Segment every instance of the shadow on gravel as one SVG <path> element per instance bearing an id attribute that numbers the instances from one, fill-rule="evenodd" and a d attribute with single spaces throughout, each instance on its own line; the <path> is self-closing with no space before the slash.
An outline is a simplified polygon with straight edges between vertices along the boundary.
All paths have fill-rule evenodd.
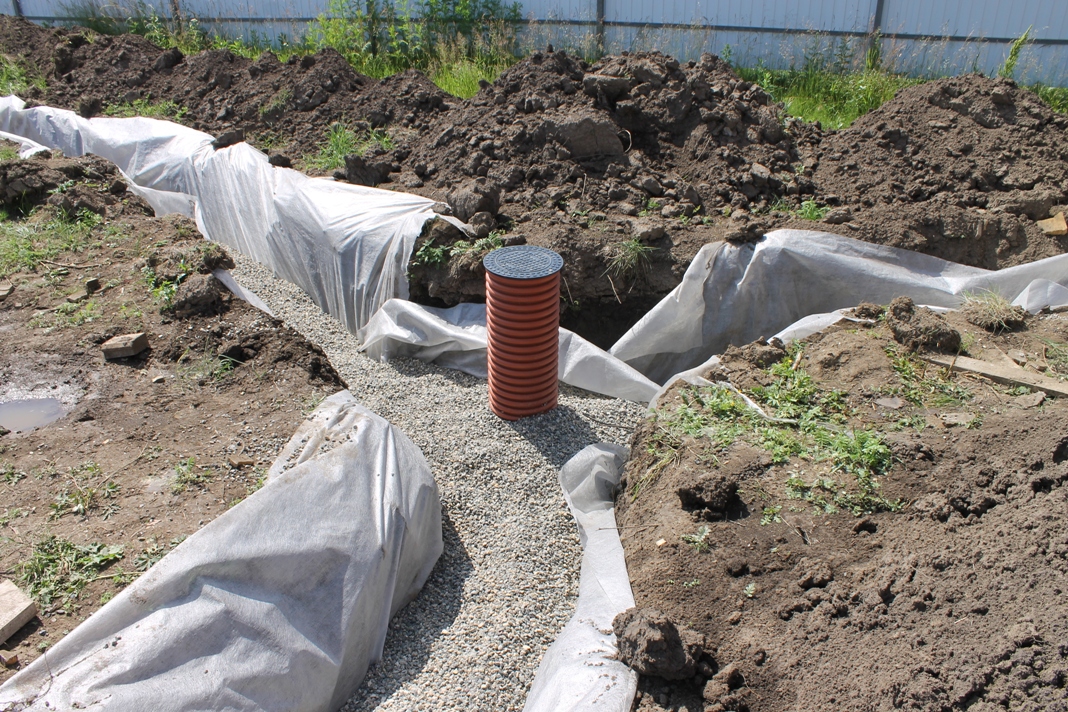
<path id="1" fill-rule="evenodd" d="M 558 469 L 580 450 L 593 443 L 602 442 L 601 438 L 579 412 L 566 405 L 560 405 L 553 410 L 546 413 L 517 420 L 504 422 L 535 447 L 539 453 L 554 465 Z"/>
<path id="2" fill-rule="evenodd" d="M 442 510 L 442 523 L 444 550 L 418 597 L 398 613 L 390 623 L 384 647 L 382 661 L 370 669 L 364 682 L 342 710 L 349 712 L 373 709 L 420 673 L 429 659 L 431 643 L 452 623 L 460 611 L 465 580 L 472 574 L 473 564 L 447 512 Z"/>

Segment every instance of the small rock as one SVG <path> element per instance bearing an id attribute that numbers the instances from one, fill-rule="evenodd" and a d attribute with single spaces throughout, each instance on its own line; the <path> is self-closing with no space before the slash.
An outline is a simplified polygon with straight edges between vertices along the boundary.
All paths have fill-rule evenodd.
<path id="1" fill-rule="evenodd" d="M 155 376 L 152 380 L 152 383 L 157 384 L 162 383 L 166 380 L 166 376 L 162 375 L 157 375 L 159 376 Z"/>
<path id="2" fill-rule="evenodd" d="M 478 180 L 451 191 L 448 195 L 448 202 L 452 209 L 454 215 L 464 222 L 468 222 L 475 213 L 486 212 L 496 216 L 500 206 L 500 190 L 493 184 Z"/>
<path id="3" fill-rule="evenodd" d="M 970 425 L 975 419 L 975 415 L 970 413 L 947 413 L 941 415 L 940 418 L 942 423 L 945 427 L 966 426 Z"/>
<path id="4" fill-rule="evenodd" d="M 4 427 L 5 426 L 0 426 L 0 437 L 4 436 L 10 433 L 11 431 Z"/>
<path id="5" fill-rule="evenodd" d="M 1015 406 L 1022 408 L 1032 408 L 1040 406 L 1046 399 L 1046 393 L 1041 391 L 1037 391 L 1032 393 L 1016 397 L 1012 401 Z"/>
<path id="6" fill-rule="evenodd" d="M 849 208 L 832 208 L 824 217 L 823 222 L 833 225 L 843 224 L 849 222 L 853 216 Z"/>
<path id="7" fill-rule="evenodd" d="M 13 668 L 18 667 L 19 663 L 18 654 L 7 650 L 0 650 L 0 664 L 7 668 Z"/>
<path id="8" fill-rule="evenodd" d="M 662 224 L 650 220 L 638 219 L 640 220 L 630 221 L 631 233 L 634 238 L 646 244 L 654 242 L 664 237 L 667 231 Z"/>
<path id="9" fill-rule="evenodd" d="M 175 47 L 162 53 L 155 61 L 152 68 L 157 72 L 172 68 L 183 61 L 184 57 L 183 53 Z"/>
<path id="10" fill-rule="evenodd" d="M 1026 355 L 1023 351 L 1019 350 L 1010 350 L 1007 355 L 1013 361 L 1017 364 L 1022 366 L 1026 365 L 1028 360 Z"/>
<path id="11" fill-rule="evenodd" d="M 658 539 L 655 543 L 657 547 L 661 547 L 665 545 L 666 544 L 666 540 L 661 538 L 662 539 Z"/>
<path id="12" fill-rule="evenodd" d="M 617 134 L 617 126 L 606 119 L 585 116 L 580 118 L 574 118 L 558 123 L 547 123 L 546 128 L 550 136 L 565 146 L 570 154 L 576 158 L 582 158 L 594 156 L 623 156 L 624 147 Z"/>
<path id="13" fill-rule="evenodd" d="M 0 301 L 5 299 L 14 292 L 15 286 L 11 283 L 0 283 Z"/>
<path id="14" fill-rule="evenodd" d="M 224 148 L 244 141 L 244 131 L 240 129 L 226 132 L 214 139 L 211 145 L 216 150 Z"/>
<path id="15" fill-rule="evenodd" d="M 1044 234 L 1055 236 L 1062 236 L 1068 234 L 1068 223 L 1063 212 L 1061 212 L 1051 218 L 1037 221 L 1036 225 L 1041 229 Z"/>
<path id="16" fill-rule="evenodd" d="M 641 674 L 662 677 L 669 680 L 680 680 L 692 678 L 696 671 L 697 665 L 704 653 L 705 640 L 702 635 L 684 626 L 678 625 L 657 609 L 632 607 L 616 616 L 613 622 L 613 629 L 617 637 L 620 660 Z"/>
<path id="17" fill-rule="evenodd" d="M 288 156 L 281 154 L 272 154 L 268 160 L 270 165 L 278 167 L 288 168 L 292 166 L 292 161 Z"/>
<path id="18" fill-rule="evenodd" d="M 942 316 L 926 308 L 918 308 L 909 297 L 898 297 L 891 302 L 887 309 L 885 316 L 886 323 L 893 333 L 894 339 L 911 350 L 927 349 L 948 352 L 956 352 L 961 347 L 961 334 L 951 327 Z"/>
<path id="19" fill-rule="evenodd" d="M 146 334 L 142 332 L 116 336 L 103 343 L 101 348 L 106 359 L 110 360 L 135 356 L 148 348 L 149 342 Z"/>
<path id="20" fill-rule="evenodd" d="M 446 203 L 442 202 L 435 202 L 431 208 L 433 212 L 440 215 L 449 216 L 453 214 L 452 208 Z"/>
<path id="21" fill-rule="evenodd" d="M 232 455 L 228 458 L 231 467 L 238 468 L 255 465 L 255 460 L 246 456 Z"/>
<path id="22" fill-rule="evenodd" d="M 663 195 L 664 190 L 662 186 L 655 178 L 648 176 L 640 181 L 637 186 L 650 195 L 656 197 Z"/>
<path id="23" fill-rule="evenodd" d="M 905 406 L 905 401 L 897 396 L 889 398 L 881 398 L 876 400 L 875 403 L 879 406 L 893 410 L 898 410 Z"/>
<path id="24" fill-rule="evenodd" d="M 611 102 L 629 91 L 631 83 L 630 78 L 595 74 L 586 74 L 582 80 L 584 93 L 596 97 L 599 93 L 604 95 Z"/>
<path id="25" fill-rule="evenodd" d="M 87 295 L 91 295 L 97 292 L 101 289 L 101 284 L 98 278 L 91 278 L 85 281 L 85 287 Z"/>
<path id="26" fill-rule="evenodd" d="M 483 210 L 472 215 L 468 223 L 478 238 L 484 238 L 488 236 L 496 226 L 496 222 L 492 214 Z"/>
<path id="27" fill-rule="evenodd" d="M 750 173 L 758 184 L 765 184 L 771 176 L 771 171 L 765 165 L 758 163 L 753 163 L 750 169 Z"/>

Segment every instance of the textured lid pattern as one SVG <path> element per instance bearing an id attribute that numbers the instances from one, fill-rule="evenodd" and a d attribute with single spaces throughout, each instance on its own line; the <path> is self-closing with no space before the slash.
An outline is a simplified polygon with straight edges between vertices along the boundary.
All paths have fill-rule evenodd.
<path id="1" fill-rule="evenodd" d="M 483 260 L 486 270 L 499 277 L 515 279 L 537 279 L 552 275 L 560 271 L 563 265 L 563 258 L 553 250 L 531 245 L 520 245 L 497 249 L 486 255 Z"/>

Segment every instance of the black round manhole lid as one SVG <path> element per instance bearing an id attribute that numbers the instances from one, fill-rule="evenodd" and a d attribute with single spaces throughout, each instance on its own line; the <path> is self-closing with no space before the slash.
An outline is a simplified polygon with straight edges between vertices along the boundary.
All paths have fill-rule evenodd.
<path id="1" fill-rule="evenodd" d="M 563 258 L 553 250 L 531 245 L 520 245 L 497 249 L 486 255 L 483 260 L 486 270 L 497 276 L 514 279 L 537 279 L 552 275 L 560 271 L 563 265 Z"/>

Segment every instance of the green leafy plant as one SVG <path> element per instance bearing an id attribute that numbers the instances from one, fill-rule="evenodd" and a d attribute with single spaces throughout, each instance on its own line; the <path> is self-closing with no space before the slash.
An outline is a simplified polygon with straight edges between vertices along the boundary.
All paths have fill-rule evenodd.
<path id="1" fill-rule="evenodd" d="M 180 461 L 174 466 L 175 478 L 171 486 L 171 492 L 174 494 L 180 494 L 190 487 L 204 488 L 212 479 L 210 472 L 201 469 L 197 469 L 194 457 L 190 457 Z"/>
<path id="2" fill-rule="evenodd" d="M 771 505 L 763 508 L 760 523 L 761 526 L 766 526 L 773 523 L 778 523 L 784 521 L 780 515 L 782 505 Z"/>
<path id="3" fill-rule="evenodd" d="M 680 535 L 682 540 L 693 548 L 697 553 L 701 553 L 710 549 L 710 544 L 707 539 L 711 531 L 708 526 L 702 525 L 695 534 L 690 534 Z"/>
<path id="4" fill-rule="evenodd" d="M 78 598 L 85 586 L 97 579 L 100 571 L 123 557 L 123 547 L 116 545 L 108 546 L 98 543 L 76 545 L 70 541 L 50 536 L 35 545 L 28 560 L 19 563 L 16 569 L 19 582 L 27 588 L 31 596 L 44 608 L 50 608 L 54 602 L 59 601 L 69 604 Z"/>

